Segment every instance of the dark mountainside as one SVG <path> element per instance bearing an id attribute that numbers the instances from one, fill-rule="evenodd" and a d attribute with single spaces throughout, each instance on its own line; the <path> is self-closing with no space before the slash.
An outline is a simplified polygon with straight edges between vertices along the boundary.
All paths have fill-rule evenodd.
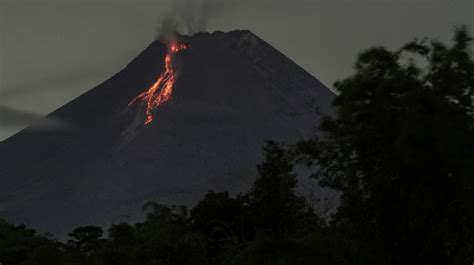
<path id="1" fill-rule="evenodd" d="M 202 33 L 183 38 L 191 47 L 176 56 L 174 67 L 178 70 L 178 78 L 171 101 L 156 110 L 153 122 L 148 126 L 142 126 L 145 116 L 141 108 L 128 106 L 129 102 L 152 84 L 163 70 L 163 60 L 167 47 L 158 41 L 154 42 L 118 74 L 48 116 L 71 124 L 68 128 L 53 131 L 35 130 L 33 126 L 0 143 L 0 216 L 15 223 L 25 223 L 41 231 L 54 233 L 60 236 L 82 224 L 106 225 L 121 220 L 135 220 L 140 214 L 141 206 L 149 201 L 178 205 L 192 205 L 209 190 L 228 190 L 234 193 L 248 188 L 256 173 L 255 166 L 262 158 L 262 147 L 264 140 L 270 139 L 289 142 L 311 136 L 318 122 L 319 112 L 328 113 L 334 95 L 330 90 L 299 66 L 249 31 Z"/>

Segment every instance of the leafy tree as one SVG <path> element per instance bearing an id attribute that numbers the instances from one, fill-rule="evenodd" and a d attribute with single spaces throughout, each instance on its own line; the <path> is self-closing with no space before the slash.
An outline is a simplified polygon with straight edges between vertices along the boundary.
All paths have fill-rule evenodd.
<path id="1" fill-rule="evenodd" d="M 64 257 L 64 253 L 61 244 L 55 241 L 51 237 L 36 234 L 35 230 L 27 228 L 23 225 L 16 226 L 9 224 L 4 220 L 0 220 L 0 261 L 4 264 L 10 264 L 15 265 L 20 264 L 24 265 L 61 264 Z"/>
<path id="2" fill-rule="evenodd" d="M 137 239 L 137 233 L 135 227 L 126 223 L 121 223 L 112 225 L 109 230 L 107 243 L 103 249 L 100 254 L 100 258 L 104 264 L 117 265 L 129 265 L 140 264 L 139 260 L 140 248 Z"/>
<path id="3" fill-rule="evenodd" d="M 205 244 L 200 236 L 192 232 L 191 227 L 189 223 L 187 209 L 184 207 L 169 207 L 165 205 L 153 203 L 152 202 L 145 205 L 144 209 L 148 212 L 145 222 L 140 224 L 135 225 L 140 251 L 141 264 L 167 264 L 171 265 L 200 264 L 204 264 L 206 255 L 205 248 Z"/>
<path id="4" fill-rule="evenodd" d="M 329 117 L 320 125 L 325 137 L 297 143 L 301 161 L 317 169 L 313 176 L 319 179 L 321 184 L 342 192 L 339 208 L 333 222 L 336 233 L 340 236 L 344 259 L 349 264 L 466 264 L 474 259 L 474 209 L 473 205 L 474 147 L 473 105 L 474 63 L 470 56 L 469 46 L 471 39 L 465 26 L 456 30 L 453 46 L 449 47 L 437 41 L 427 44 L 426 40 L 411 42 L 396 51 L 390 51 L 382 47 L 371 48 L 361 53 L 355 65 L 356 74 L 336 83 L 335 86 L 340 93 L 333 103 L 337 111 L 335 117 Z M 422 60 L 429 66 L 422 68 L 416 64 Z"/>
<path id="5" fill-rule="evenodd" d="M 71 239 L 67 241 L 66 246 L 67 251 L 68 255 L 68 259 L 69 263 L 74 264 L 98 264 L 98 253 L 103 250 L 106 240 L 102 238 L 103 234 L 102 228 L 94 226 L 82 226 L 73 230 L 69 235 Z"/>
<path id="6" fill-rule="evenodd" d="M 254 238 L 254 227 L 252 223 L 252 217 L 247 205 L 244 201 L 241 196 L 236 198 L 231 198 L 227 192 L 219 192 L 209 191 L 206 195 L 191 211 L 191 221 L 193 230 L 203 234 L 207 242 L 207 251 L 209 260 L 213 263 L 218 264 L 222 264 L 222 255 L 229 249 Z"/>
<path id="7" fill-rule="evenodd" d="M 245 212 L 250 213 L 249 217 L 244 217 L 244 223 L 247 223 L 246 230 L 255 231 L 250 239 L 239 246 L 227 250 L 222 264 L 289 264 L 293 265 L 304 264 L 327 264 L 332 259 L 329 249 L 325 247 L 328 243 L 324 234 L 321 220 L 314 212 L 305 198 L 297 194 L 295 190 L 297 182 L 296 175 L 293 171 L 293 156 L 284 145 L 273 141 L 267 141 L 263 149 L 265 156 L 264 161 L 257 166 L 258 175 L 250 191 L 245 195 L 238 196 L 235 202 L 245 207 Z M 232 215 L 236 215 L 237 211 Z"/>
<path id="8" fill-rule="evenodd" d="M 297 182 L 296 175 L 293 171 L 293 158 L 287 151 L 282 144 L 272 141 L 267 141 L 264 147 L 265 159 L 263 163 L 257 165 L 258 175 L 256 180 L 248 195 L 249 204 L 254 214 L 257 227 L 260 231 L 276 237 L 294 235 L 297 231 L 306 229 L 309 223 L 318 223 L 317 217 L 309 206 L 305 198 L 296 194 L 295 189 Z"/>
<path id="9" fill-rule="evenodd" d="M 136 234 L 134 230 L 134 227 L 126 223 L 119 223 L 121 224 L 116 224 L 111 226 L 109 230 L 109 239 L 117 246 L 127 246 L 136 243 Z"/>
<path id="10" fill-rule="evenodd" d="M 101 237 L 103 236 L 103 232 L 102 228 L 94 226 L 82 226 L 84 227 L 79 227 L 69 234 L 72 239 L 68 241 L 68 245 L 72 248 L 78 251 L 87 255 L 90 255 L 97 251 L 101 245 Z"/>

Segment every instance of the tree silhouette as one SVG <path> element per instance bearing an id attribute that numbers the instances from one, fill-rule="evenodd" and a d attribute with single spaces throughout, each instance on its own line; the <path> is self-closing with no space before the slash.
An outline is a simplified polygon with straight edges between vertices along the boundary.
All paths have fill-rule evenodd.
<path id="1" fill-rule="evenodd" d="M 474 135 L 472 109 L 473 105 L 474 63 L 470 56 L 469 45 L 471 38 L 463 26 L 455 32 L 454 45 L 448 47 L 439 42 L 414 41 L 393 52 L 381 47 L 372 48 L 361 53 L 355 65 L 356 74 L 336 83 L 335 86 L 340 93 L 334 102 L 337 113 L 335 117 L 328 117 L 321 125 L 324 137 L 298 143 L 297 147 L 302 155 L 300 160 L 318 168 L 313 177 L 319 178 L 321 184 L 342 191 L 341 202 L 333 223 L 347 248 L 347 264 L 401 264 L 410 262 L 417 264 L 464 264 L 473 260 L 474 247 L 473 220 Z M 416 65 L 418 60 L 424 60 L 428 66 L 423 68 Z"/>
<path id="2" fill-rule="evenodd" d="M 293 159 L 282 144 L 272 141 L 267 141 L 264 147 L 265 159 L 261 164 L 257 165 L 258 175 L 249 193 L 249 203 L 256 217 L 256 224 L 258 229 L 273 236 L 279 236 L 291 234 L 302 228 L 301 223 L 311 216 L 313 217 L 312 211 L 303 197 L 296 194 L 295 189 L 297 181 L 296 175 L 293 171 Z"/>

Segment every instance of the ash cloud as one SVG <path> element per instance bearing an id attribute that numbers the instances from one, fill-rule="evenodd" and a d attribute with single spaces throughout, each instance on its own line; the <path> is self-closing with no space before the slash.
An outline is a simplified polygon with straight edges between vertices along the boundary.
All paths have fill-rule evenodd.
<path id="1" fill-rule="evenodd" d="M 175 33 L 190 35 L 207 30 L 209 20 L 214 13 L 218 10 L 219 4 L 217 0 L 176 0 L 171 3 L 170 8 L 160 23 L 157 32 L 157 38 L 164 38 L 171 36 Z"/>

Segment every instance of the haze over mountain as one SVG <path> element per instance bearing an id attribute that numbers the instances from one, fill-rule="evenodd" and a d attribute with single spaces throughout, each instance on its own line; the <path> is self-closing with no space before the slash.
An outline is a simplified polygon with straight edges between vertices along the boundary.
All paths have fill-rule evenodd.
<path id="1" fill-rule="evenodd" d="M 141 107 L 129 106 L 129 102 L 155 82 L 157 77 L 164 69 L 163 61 L 168 47 L 156 40 L 118 74 L 52 113 L 43 121 L 59 120 L 69 124 L 60 130 L 36 130 L 41 122 L 22 131 L 0 143 L 0 216 L 17 223 L 26 223 L 42 231 L 61 235 L 82 224 L 107 225 L 109 221 L 128 216 L 133 220 L 140 216 L 141 206 L 150 200 L 175 205 L 192 205 L 209 190 L 227 190 L 234 193 L 247 189 L 256 173 L 255 166 L 261 159 L 263 141 L 269 139 L 289 142 L 311 136 L 314 132 L 322 113 L 329 113 L 334 94 L 306 71 L 249 31 L 231 31 L 233 32 L 198 33 L 191 37 L 181 36 L 181 41 L 188 43 L 190 48 L 175 56 L 174 66 L 177 76 L 172 99 L 156 110 L 152 124 L 144 126 L 145 115 Z"/>

